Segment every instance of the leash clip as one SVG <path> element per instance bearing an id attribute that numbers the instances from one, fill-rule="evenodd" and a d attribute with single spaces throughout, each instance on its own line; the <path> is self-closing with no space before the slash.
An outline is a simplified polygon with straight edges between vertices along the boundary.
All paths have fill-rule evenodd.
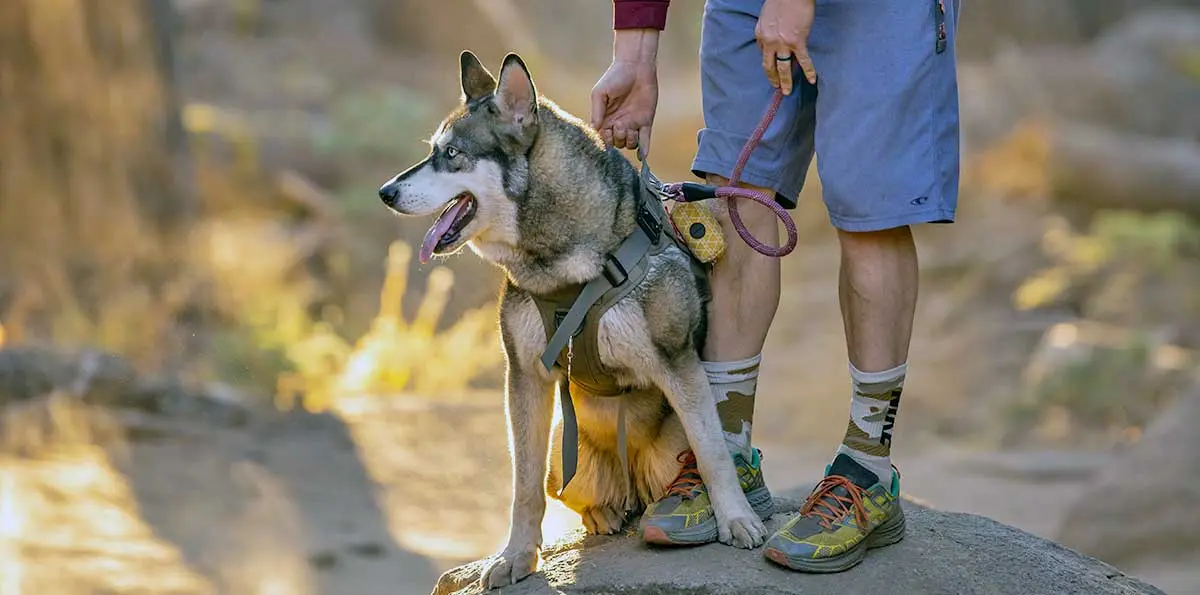
<path id="1" fill-rule="evenodd" d="M 667 185 L 660 181 L 653 173 L 650 169 L 647 161 L 643 161 L 641 167 L 641 176 L 644 186 L 657 196 L 662 203 L 671 198 L 671 194 L 667 189 Z"/>

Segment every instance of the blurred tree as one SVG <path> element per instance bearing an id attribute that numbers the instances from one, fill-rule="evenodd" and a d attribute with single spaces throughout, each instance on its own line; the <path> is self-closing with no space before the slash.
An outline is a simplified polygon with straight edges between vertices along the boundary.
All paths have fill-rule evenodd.
<path id="1" fill-rule="evenodd" d="M 169 0 L 5 0 L 0 3 L 0 134 L 0 320 L 6 325 L 10 340 L 50 340 L 68 343 L 88 342 L 125 353 L 143 363 L 158 365 L 171 349 L 169 338 L 179 307 L 191 291 L 183 284 L 178 257 L 196 206 L 180 176 L 185 173 L 184 140 L 172 83 L 170 32 L 174 18 Z"/>

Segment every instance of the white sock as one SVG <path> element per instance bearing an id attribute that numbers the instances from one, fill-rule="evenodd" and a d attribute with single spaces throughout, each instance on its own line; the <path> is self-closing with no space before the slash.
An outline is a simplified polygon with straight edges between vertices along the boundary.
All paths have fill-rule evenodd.
<path id="1" fill-rule="evenodd" d="M 877 475 L 884 486 L 890 486 L 892 475 L 892 465 L 890 455 L 892 432 L 907 371 L 907 364 L 903 363 L 895 368 L 879 372 L 862 372 L 850 364 L 850 371 L 853 385 L 848 426 L 843 442 L 837 450 L 837 454 L 846 454 Z"/>
<path id="2" fill-rule="evenodd" d="M 752 459 L 751 432 L 753 413 L 753 402 L 756 389 L 761 353 L 746 359 L 723 362 L 702 362 L 717 404 L 717 409 L 727 446 L 731 454 L 741 454 L 748 463 Z"/>

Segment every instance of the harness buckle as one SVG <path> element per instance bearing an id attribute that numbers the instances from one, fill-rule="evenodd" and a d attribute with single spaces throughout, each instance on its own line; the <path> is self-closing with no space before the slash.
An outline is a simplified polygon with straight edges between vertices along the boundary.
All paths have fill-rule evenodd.
<path id="1" fill-rule="evenodd" d="M 624 284 L 628 279 L 628 273 L 616 257 L 611 254 L 606 254 L 605 261 L 602 271 L 607 280 L 615 287 Z"/>
<path id="2" fill-rule="evenodd" d="M 664 224 L 654 213 L 650 211 L 650 207 L 642 201 L 638 208 L 636 219 L 637 223 L 647 235 L 653 244 L 657 245 L 659 243 Z"/>

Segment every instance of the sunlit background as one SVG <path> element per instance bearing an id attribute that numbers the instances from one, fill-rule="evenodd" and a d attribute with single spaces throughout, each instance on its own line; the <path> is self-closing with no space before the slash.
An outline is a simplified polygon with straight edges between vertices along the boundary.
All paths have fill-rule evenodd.
<path id="1" fill-rule="evenodd" d="M 440 571 L 491 553 L 506 537 L 510 484 L 494 301 L 501 275 L 469 253 L 420 266 L 411 249 L 430 222 L 396 219 L 375 196 L 380 183 L 424 155 L 424 140 L 458 97 L 458 52 L 472 48 L 494 70 L 507 50 L 523 54 L 542 92 L 578 115 L 586 115 L 589 89 L 610 59 L 611 5 L 607 0 L 5 0 L 0 3 L 0 595 L 150 594 L 357 595 L 428 593 Z M 1092 554 L 1174 593 L 1200 593 L 1200 457 L 1177 456 L 1199 448 L 1200 274 L 1200 2 L 1193 0 L 966 0 L 959 45 L 964 148 L 963 190 L 958 224 L 917 230 L 924 276 L 909 376 L 895 444 L 906 491 L 936 507 L 980 513 Z M 835 242 L 812 174 L 796 216 L 802 244 L 784 263 L 784 297 L 765 354 L 754 429 L 772 489 L 781 494 L 816 479 L 841 435 L 848 397 L 844 344 L 837 312 Z M 663 41 L 660 108 L 654 136 L 654 168 L 663 179 L 685 180 L 701 119 L 696 71 L 702 2 L 676 0 Z M 550 540 L 575 536 L 580 523 L 574 513 L 551 505 L 544 527 Z"/>

